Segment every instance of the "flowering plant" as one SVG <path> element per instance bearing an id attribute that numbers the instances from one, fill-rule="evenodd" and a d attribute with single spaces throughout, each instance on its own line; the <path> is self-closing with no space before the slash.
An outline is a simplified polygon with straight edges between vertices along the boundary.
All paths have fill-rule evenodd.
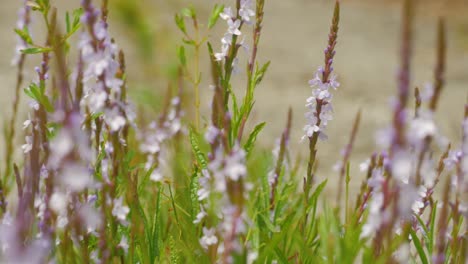
<path id="1" fill-rule="evenodd" d="M 358 176 L 350 174 L 350 159 L 355 141 L 359 139 L 360 111 L 356 116 L 349 139 L 337 164 L 338 175 L 329 175 L 319 183 L 320 144 L 326 144 L 327 125 L 333 119 L 332 92 L 339 94 L 340 82 L 333 65 L 337 49 L 341 4 L 336 0 L 322 65 L 309 82 L 313 92 L 306 100 L 303 143 L 307 141 L 308 158 L 306 163 L 291 154 L 292 110 L 288 111 L 285 128 L 272 151 L 257 146 L 256 141 L 266 123 L 250 124 L 255 102 L 255 92 L 266 75 L 270 62 L 260 62 L 257 57 L 263 26 L 265 0 L 236 0 L 232 6 L 215 5 L 205 26 L 194 8 L 186 8 L 174 17 L 184 43 L 177 47 L 179 63 L 175 84 L 170 84 L 159 115 L 146 122 L 129 94 L 126 56 L 112 37 L 108 17 L 111 10 L 107 1 L 82 0 L 79 7 L 66 15 L 64 23 L 49 0 L 23 1 L 15 31 L 18 42 L 13 62 L 18 71 L 12 115 L 5 131 L 5 164 L 0 179 L 0 261 L 7 263 L 373 263 L 466 263 L 468 259 L 467 219 L 468 215 L 468 103 L 464 107 L 464 119 L 461 124 L 462 137 L 459 144 L 449 143 L 439 130 L 434 118 L 445 82 L 446 36 L 444 19 L 438 22 L 437 62 L 433 84 L 422 92 L 416 87 L 414 112 L 409 110 L 411 69 L 413 0 L 404 0 L 400 66 L 397 95 L 393 101 L 390 126 L 377 134 L 380 148 L 359 166 L 364 178 L 353 202 L 348 186 Z M 210 116 L 203 116 L 200 106 L 200 92 L 203 68 L 200 60 L 206 45 L 210 64 L 212 98 Z M 30 102 L 28 118 L 23 123 L 24 141 L 21 147 L 14 145 L 22 87 Z M 215 49 L 208 34 L 220 19 L 228 25 L 219 49 Z M 32 19 L 42 21 L 46 36 L 43 44 L 32 37 Z M 30 57 L 40 58 L 34 79 L 27 79 L 25 61 Z M 337 202 L 330 202 L 324 190 L 333 177 L 338 184 Z M 245 92 L 242 98 L 232 80 L 238 75 L 245 75 Z M 21 150 L 21 158 L 14 157 Z"/>

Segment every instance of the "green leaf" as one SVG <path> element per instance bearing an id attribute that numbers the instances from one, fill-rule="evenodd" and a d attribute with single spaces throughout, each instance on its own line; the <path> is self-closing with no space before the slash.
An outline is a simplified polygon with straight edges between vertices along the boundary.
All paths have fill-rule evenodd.
<path id="1" fill-rule="evenodd" d="M 326 185 L 328 180 L 324 180 L 323 182 L 319 184 L 312 195 L 310 199 L 313 203 L 314 202 L 318 200 L 318 198 L 324 189 Z"/>
<path id="2" fill-rule="evenodd" d="M 248 153 L 250 153 L 256 141 L 258 135 L 264 127 L 266 125 L 266 121 L 262 123 L 258 124 L 251 133 L 247 141 L 244 146 L 245 151 Z"/>
<path id="3" fill-rule="evenodd" d="M 49 99 L 46 95 L 43 95 L 41 98 L 40 102 L 43 106 L 46 111 L 50 113 L 54 111 L 54 108 Z"/>
<path id="4" fill-rule="evenodd" d="M 430 225 L 429 230 L 428 239 L 430 242 L 428 245 L 429 254 L 432 255 L 433 253 L 434 239 L 435 227 L 435 223 L 437 210 L 437 206 L 438 202 L 433 203 L 433 207 L 430 220 Z"/>
<path id="5" fill-rule="evenodd" d="M 196 46 L 197 45 L 195 41 L 194 40 L 190 40 L 185 39 L 181 40 L 186 44 L 192 46 Z"/>
<path id="6" fill-rule="evenodd" d="M 194 130 L 193 128 L 190 128 L 189 135 L 191 146 L 197 160 L 197 161 L 203 169 L 206 169 L 207 167 L 207 161 L 205 156 L 203 152 L 201 151 L 198 139 L 198 135 Z"/>
<path id="7" fill-rule="evenodd" d="M 220 16 L 220 14 L 224 9 L 224 5 L 220 5 L 216 4 L 215 5 L 212 12 L 208 22 L 208 29 L 211 29 L 216 23 Z"/>
<path id="8" fill-rule="evenodd" d="M 276 255 L 279 259 L 281 264 L 282 263 L 288 263 L 290 262 L 287 257 L 288 256 L 285 256 L 283 252 L 278 248 L 278 246 L 274 248 Z"/>
<path id="9" fill-rule="evenodd" d="M 16 29 L 14 30 L 20 38 L 28 44 L 32 45 L 33 43 L 33 41 L 27 29 L 19 30 L 21 29 Z"/>
<path id="10" fill-rule="evenodd" d="M 185 8 L 181 10 L 181 14 L 186 17 L 192 18 L 195 17 L 196 13 L 194 8 L 192 7 L 188 8 Z"/>
<path id="11" fill-rule="evenodd" d="M 185 23 L 183 16 L 182 16 L 178 14 L 176 14 L 175 17 L 175 22 L 178 28 L 185 34 L 187 34 Z"/>
<path id="12" fill-rule="evenodd" d="M 255 74 L 254 81 L 254 85 L 257 86 L 262 80 L 265 74 L 269 67 L 270 63 L 270 61 L 266 62 L 261 68 L 258 68 L 258 65 Z"/>
<path id="13" fill-rule="evenodd" d="M 187 62 L 186 59 L 185 50 L 184 46 L 179 46 L 178 50 L 178 54 L 179 58 L 181 64 L 185 67 Z"/>
<path id="14" fill-rule="evenodd" d="M 274 226 L 273 224 L 268 217 L 263 214 L 259 214 L 259 215 L 261 219 L 265 224 L 266 226 L 269 230 L 270 231 L 274 233 L 280 232 L 280 228 L 278 226 Z"/>
<path id="15" fill-rule="evenodd" d="M 34 54 L 50 52 L 53 50 L 50 48 L 44 48 L 35 47 L 31 48 L 28 48 L 20 50 L 23 54 Z"/>
<path id="16" fill-rule="evenodd" d="M 72 22 L 73 27 L 75 27 L 80 24 L 81 18 L 84 12 L 85 11 L 81 8 L 80 8 L 73 10 L 73 24 Z"/>
<path id="17" fill-rule="evenodd" d="M 38 102 L 40 102 L 41 95 L 39 87 L 34 83 L 31 83 L 28 87 L 24 89 L 25 94 L 29 96 L 31 98 L 37 101 Z"/>
<path id="18" fill-rule="evenodd" d="M 200 205 L 199 204 L 198 195 L 197 193 L 199 188 L 198 183 L 198 178 L 197 176 L 199 172 L 197 167 L 195 166 L 194 170 L 191 177 L 189 186 L 190 190 L 191 208 L 191 221 L 195 220 L 196 217 L 199 212 Z"/>
<path id="19" fill-rule="evenodd" d="M 414 244 L 420 258 L 422 263 L 424 264 L 428 264 L 429 263 L 425 252 L 423 248 L 420 240 L 415 232 L 411 227 L 410 229 L 410 234 L 412 238 Z"/>
<path id="20" fill-rule="evenodd" d="M 69 13 L 68 10 L 65 14 L 66 30 L 67 33 L 69 33 L 71 29 L 71 26 Z"/>
<path id="21" fill-rule="evenodd" d="M 163 191 L 163 187 L 164 186 L 160 185 L 157 196 L 155 212 L 154 217 L 152 222 L 151 233 L 151 237 L 149 245 L 150 245 L 150 255 L 151 263 L 155 263 L 156 257 L 157 259 L 160 255 L 160 250 L 162 246 L 161 231 L 160 215 L 161 209 L 161 195 Z"/>

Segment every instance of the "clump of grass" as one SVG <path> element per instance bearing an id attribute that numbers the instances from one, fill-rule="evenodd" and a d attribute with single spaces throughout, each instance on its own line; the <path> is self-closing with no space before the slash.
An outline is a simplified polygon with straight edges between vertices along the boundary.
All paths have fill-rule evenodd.
<path id="1" fill-rule="evenodd" d="M 433 119 L 444 88 L 446 61 L 446 27 L 442 17 L 437 24 L 437 58 L 433 85 L 423 92 L 415 87 L 415 110 L 409 111 L 412 43 L 413 0 L 404 0 L 400 71 L 391 124 L 380 135 L 381 151 L 370 154 L 369 160 L 361 165 L 365 178 L 356 197 L 349 197 L 349 184 L 358 175 L 350 175 L 350 157 L 355 140 L 361 140 L 358 129 L 361 118 L 365 117 L 365 105 L 356 116 L 348 143 L 339 159 L 337 203 L 325 201 L 322 194 L 328 181 L 317 182 L 319 139 L 326 140 L 325 130 L 333 115 L 331 90 L 340 87 L 333 65 L 336 53 L 341 6 L 336 0 L 323 63 L 309 83 L 313 90 L 306 102 L 306 122 L 304 130 L 309 152 L 307 165 L 291 154 L 292 110 L 288 111 L 285 128 L 270 156 L 264 158 L 255 143 L 266 123 L 259 123 L 250 130 L 250 115 L 254 107 L 256 90 L 266 76 L 270 62 L 261 62 L 257 59 L 263 26 L 265 0 L 236 0 L 232 6 L 215 5 L 209 18 L 200 17 L 194 8 L 183 9 L 174 19 L 183 36 L 183 42 L 177 49 L 180 63 L 177 80 L 167 86 L 166 96 L 159 115 L 148 121 L 137 118 L 128 90 L 125 54 L 109 34 L 108 16 L 113 14 L 106 0 L 99 3 L 87 0 L 62 19 L 49 0 L 24 1 L 18 28 L 18 77 L 12 115 L 5 134 L 6 154 L 4 173 L 0 176 L 0 261 L 8 263 L 354 263 L 466 263 L 468 256 L 467 230 L 468 148 L 468 102 L 461 111 L 465 112 L 460 143 L 446 144 Z M 204 53 L 209 59 L 213 95 L 210 117 L 202 117 L 200 111 L 200 88 L 203 70 L 200 61 Z M 24 123 L 25 145 L 15 146 L 17 115 L 21 87 L 31 102 L 28 119 Z M 36 80 L 23 80 L 24 61 L 33 55 L 41 58 Z M 45 43 L 38 43 L 29 31 L 30 17 L 41 20 L 46 31 Z M 220 18 L 227 23 L 219 50 L 208 34 Z M 234 92 L 232 80 L 237 74 L 247 74 L 244 97 Z M 15 161 L 13 153 L 22 149 L 23 158 Z M 195 98 L 187 98 L 188 89 L 194 89 Z M 247 52 L 247 61 L 241 61 L 240 52 Z M 183 114 L 195 110 L 194 120 Z M 307 166 L 306 174 L 301 176 L 300 166 Z M 244 38 L 251 38 L 252 48 L 247 46 Z M 77 50 L 78 58 L 72 58 L 73 50 Z"/>

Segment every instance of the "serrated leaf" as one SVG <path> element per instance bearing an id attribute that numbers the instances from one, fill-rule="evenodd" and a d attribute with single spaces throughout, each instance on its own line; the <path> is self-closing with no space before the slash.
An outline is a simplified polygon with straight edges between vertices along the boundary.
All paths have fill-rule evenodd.
<path id="1" fill-rule="evenodd" d="M 264 127 L 266 125 L 266 121 L 262 123 L 258 124 L 253 130 L 249 136 L 248 140 L 247 141 L 244 146 L 245 151 L 248 153 L 250 153 L 256 141 L 258 135 Z"/>
<path id="2" fill-rule="evenodd" d="M 192 222 L 196 217 L 199 211 L 200 206 L 199 204 L 198 195 L 197 193 L 199 188 L 198 183 L 198 176 L 197 178 L 198 173 L 198 169 L 196 166 L 193 172 L 190 181 L 190 196 L 192 205 L 191 208 L 191 216 Z"/>
<path id="3" fill-rule="evenodd" d="M 190 128 L 189 136 L 192 149 L 198 162 L 203 169 L 206 169 L 207 167 L 207 161 L 205 156 L 203 152 L 201 151 L 198 139 L 198 135 L 194 130 L 193 128 Z"/>
<path id="4" fill-rule="evenodd" d="M 216 23 L 220 16 L 220 14 L 224 9 L 224 5 L 220 5 L 216 4 L 215 5 L 212 12 L 208 22 L 208 29 L 211 29 Z"/>

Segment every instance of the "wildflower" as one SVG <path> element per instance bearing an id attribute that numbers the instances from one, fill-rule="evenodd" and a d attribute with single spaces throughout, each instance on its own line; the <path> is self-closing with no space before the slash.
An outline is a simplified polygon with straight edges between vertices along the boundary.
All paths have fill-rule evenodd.
<path id="1" fill-rule="evenodd" d="M 428 137 L 432 137 L 436 135 L 437 131 L 437 128 L 432 118 L 432 114 L 429 112 L 425 113 L 420 110 L 418 117 L 410 121 L 409 126 L 408 133 L 408 138 L 413 144 L 417 146 L 421 145 L 423 141 Z"/>
<path id="2" fill-rule="evenodd" d="M 400 151 L 394 155 L 394 159 L 392 162 L 392 176 L 404 183 L 407 184 L 412 173 L 413 167 L 413 158 L 411 154 L 405 151 Z"/>
<path id="3" fill-rule="evenodd" d="M 203 227 L 203 235 L 200 241 L 201 246 L 205 249 L 208 249 L 209 246 L 215 245 L 218 243 L 218 239 L 215 234 L 216 232 L 217 231 L 213 228 L 209 228 Z"/>
<path id="4" fill-rule="evenodd" d="M 124 222 L 125 222 L 127 215 L 130 211 L 130 209 L 126 206 L 123 205 L 123 198 L 121 197 L 119 198 L 114 200 L 114 203 L 112 211 L 112 215 L 116 217 L 119 221 Z"/>
<path id="5" fill-rule="evenodd" d="M 360 163 L 359 168 L 361 172 L 366 172 L 369 168 L 371 160 L 369 159 L 365 160 L 364 162 Z"/>
<path id="6" fill-rule="evenodd" d="M 224 186 L 219 190 L 224 189 L 225 177 L 229 178 L 234 181 L 237 181 L 241 178 L 245 177 L 247 170 L 245 164 L 245 151 L 236 144 L 230 154 L 224 157 L 220 148 L 216 151 L 215 158 L 208 166 L 215 176 L 216 180 L 220 185 L 217 186 Z"/>
<path id="7" fill-rule="evenodd" d="M 219 129 L 212 125 L 209 125 L 207 129 L 204 138 L 205 136 L 205 140 L 209 143 L 212 144 L 216 141 L 215 140 L 220 133 Z"/>
<path id="8" fill-rule="evenodd" d="M 234 149 L 232 151 L 231 155 L 227 156 L 225 162 L 225 172 L 228 177 L 233 181 L 237 181 L 241 178 L 245 177 L 247 170 L 245 164 L 245 159 L 246 155 L 244 150 L 242 149 L 237 145 L 236 145 Z"/>
<path id="9" fill-rule="evenodd" d="M 79 192 L 87 188 L 92 186 L 93 181 L 92 176 L 89 170 L 86 166 L 74 163 L 68 163 L 63 166 L 63 168 L 60 179 L 63 185 L 71 191 L 75 192 Z"/>
<path id="10" fill-rule="evenodd" d="M 59 192 L 55 192 L 51 195 L 49 205 L 50 203 L 50 207 L 55 213 L 59 214 L 63 214 L 62 215 L 66 213 L 67 206 L 68 202 L 68 198 L 66 195 L 66 194 Z"/>
<path id="11" fill-rule="evenodd" d="M 31 136 L 26 136 L 25 139 L 26 143 L 22 145 L 22 149 L 25 154 L 29 153 L 32 149 L 32 140 Z"/>
<path id="12" fill-rule="evenodd" d="M 70 132 L 66 129 L 62 129 L 50 143 L 50 146 L 52 155 L 49 161 L 50 165 L 54 168 L 58 166 L 60 161 L 73 150 L 74 146 L 74 144 L 72 136 Z"/>
<path id="13" fill-rule="evenodd" d="M 88 204 L 84 204 L 79 208 L 78 213 L 79 215 L 81 220 L 83 221 L 83 225 L 85 226 L 88 233 L 94 232 L 100 228 L 102 224 L 102 217 L 100 213 L 96 211 L 97 210 L 90 205 Z"/>
<path id="14" fill-rule="evenodd" d="M 124 250 L 125 254 L 127 254 L 129 247 L 128 241 L 126 237 L 123 235 L 118 245 L 118 247 Z"/>
<path id="15" fill-rule="evenodd" d="M 241 30 L 240 32 L 239 28 L 241 24 L 241 21 L 237 19 L 235 20 L 229 19 L 228 21 L 227 19 L 228 27 L 228 34 L 235 35 L 241 35 Z"/>
<path id="16" fill-rule="evenodd" d="M 117 107 L 114 107 L 113 109 L 106 112 L 105 117 L 105 121 L 109 126 L 111 131 L 115 132 L 118 131 L 123 128 L 126 124 L 126 118 L 122 116 L 122 115 Z"/>
<path id="17" fill-rule="evenodd" d="M 242 21 L 246 23 L 250 23 L 251 21 L 251 17 L 255 16 L 255 12 L 251 9 L 252 1 L 253 0 L 241 0 L 241 3 L 239 11 L 239 16 L 241 17 Z"/>
<path id="18" fill-rule="evenodd" d="M 151 180 L 157 182 L 162 182 L 163 178 L 163 175 L 159 166 L 157 167 L 159 168 L 155 168 L 151 174 L 150 177 Z"/>
<path id="19" fill-rule="evenodd" d="M 23 130 L 28 128 L 32 123 L 31 119 L 29 117 L 27 120 L 23 122 Z"/>
<path id="20" fill-rule="evenodd" d="M 373 197 L 370 203 L 369 208 L 369 216 L 368 214 L 366 225 L 365 223 L 362 229 L 361 236 L 362 237 L 368 237 L 372 235 L 380 226 L 383 220 L 382 218 L 383 213 L 381 211 L 382 205 L 383 207 L 384 197 L 383 193 L 379 192 L 374 192 Z"/>
<path id="21" fill-rule="evenodd" d="M 222 13 L 220 13 L 220 17 L 224 20 L 228 20 L 231 19 L 232 21 L 233 15 L 232 8 L 230 7 L 225 7 Z"/>
<path id="22" fill-rule="evenodd" d="M 323 140 L 327 138 L 324 132 L 328 124 L 333 118 L 333 108 L 331 104 L 332 96 L 330 92 L 330 88 L 337 89 L 340 84 L 336 80 L 336 76 L 332 75 L 329 81 L 323 83 L 320 76 L 323 75 L 324 68 L 320 67 L 315 74 L 315 76 L 309 83 L 313 89 L 312 96 L 308 97 L 306 101 L 306 106 L 308 110 L 305 115 L 307 122 L 303 129 L 305 133 L 304 138 L 306 137 L 311 138 L 314 133 L 319 133 L 319 138 Z"/>
<path id="23" fill-rule="evenodd" d="M 195 220 L 192 222 L 195 224 L 197 224 L 201 222 L 207 215 L 207 214 L 203 208 L 202 206 L 200 209 L 200 211 L 197 215 Z"/>

